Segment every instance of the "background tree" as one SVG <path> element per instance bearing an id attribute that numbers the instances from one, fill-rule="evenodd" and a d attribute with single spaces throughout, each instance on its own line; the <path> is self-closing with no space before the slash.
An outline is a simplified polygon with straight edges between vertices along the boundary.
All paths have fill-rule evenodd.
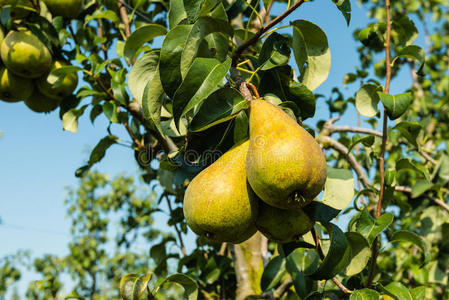
<path id="1" fill-rule="evenodd" d="M 182 284 L 188 297 L 233 299 L 238 298 L 312 299 L 323 297 L 378 298 L 383 294 L 398 299 L 447 299 L 447 187 L 448 179 L 447 133 L 448 54 L 448 4 L 443 1 L 361 1 L 369 9 L 372 23 L 354 32 L 354 38 L 360 41 L 360 67 L 345 76 L 344 83 L 361 86 L 356 95 L 346 95 L 338 86 L 326 98 L 331 118 L 309 125 L 307 119 L 314 115 L 318 96 L 312 92 L 325 81 L 329 73 L 331 58 L 326 35 L 318 26 L 306 20 L 295 20 L 288 24 L 280 22 L 304 5 L 315 5 L 301 0 L 293 3 L 228 1 L 86 1 L 76 17 L 58 13 L 46 0 L 2 6 L 1 22 L 6 33 L 26 27 L 51 51 L 53 61 L 62 60 L 67 64 L 53 70 L 43 78 L 56 88 L 75 71 L 82 75 L 83 84 L 74 95 L 56 99 L 64 129 L 76 133 L 79 116 L 89 113 L 92 123 L 101 113 L 110 120 L 106 135 L 92 151 L 88 163 L 77 170 L 76 175 L 83 178 L 79 193 L 72 194 L 70 212 L 74 217 L 73 230 L 74 236 L 67 268 L 79 282 L 74 292 L 83 298 L 117 296 L 119 279 L 126 271 L 143 275 L 125 275 L 121 284 L 123 297 L 134 291 L 157 293 L 164 279 Z M 259 233 L 240 245 L 217 244 L 198 237 L 196 250 L 187 254 L 182 237 L 188 230 L 182 212 L 182 201 L 187 184 L 197 173 L 216 159 L 215 152 L 223 153 L 248 136 L 248 105 L 257 91 L 264 98 L 280 107 L 311 132 L 326 151 L 329 168 L 323 196 L 303 209 L 317 223 L 312 231 L 292 243 L 276 244 Z M 118 239 L 117 253 L 124 253 L 141 234 L 150 239 L 160 233 L 145 230 L 154 208 L 143 200 L 138 205 L 120 204 L 132 199 L 126 178 L 112 180 L 110 195 L 97 197 L 92 191 L 108 186 L 107 179 L 88 170 L 106 155 L 106 150 L 113 145 L 127 145 L 141 167 L 145 182 L 159 185 L 164 189 L 156 198 L 167 203 L 176 237 L 164 237 L 160 243 L 151 246 L 150 254 L 157 264 L 153 266 L 144 265 L 147 257 L 143 256 L 130 263 L 107 258 L 101 244 L 106 243 L 105 231 L 109 223 L 105 211 L 121 211 L 124 215 L 121 224 L 124 233 Z M 52 257 L 45 257 L 46 269 L 34 264 L 46 281 L 40 295 L 54 297 L 59 289 L 59 268 Z M 409 68 L 412 85 L 398 94 L 390 94 L 391 81 L 405 68 Z M 349 0 L 335 2 L 336 12 L 350 22 L 351 8 Z M 337 125 L 338 118 L 350 113 L 359 119 L 357 127 Z M 331 222 L 339 214 L 347 214 L 350 222 L 344 231 Z M 176 258 L 178 274 L 167 276 L 167 258 Z M 426 50 L 414 44 L 418 34 L 417 23 L 426 37 Z M 132 143 L 122 142 L 112 132 L 124 127 Z M 112 284 L 112 290 L 101 290 L 97 283 L 105 275 Z M 181 256 L 172 255 L 165 250 L 168 243 L 177 243 Z M 271 11 L 274 4 L 282 5 L 285 11 L 276 17 Z M 161 280 L 149 282 L 152 289 L 145 289 L 151 272 Z M 98 268 L 100 262 L 115 270 L 105 271 Z"/>

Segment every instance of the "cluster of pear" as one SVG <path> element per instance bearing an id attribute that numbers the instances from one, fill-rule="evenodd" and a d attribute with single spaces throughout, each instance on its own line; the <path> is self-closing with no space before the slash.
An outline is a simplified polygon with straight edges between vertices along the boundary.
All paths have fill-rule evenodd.
<path id="1" fill-rule="evenodd" d="M 183 205 L 184 213 L 188 225 L 197 234 L 213 241 L 221 242 L 240 243 L 248 239 L 258 230 L 270 240 L 281 243 L 286 243 L 297 239 L 311 229 L 314 222 L 301 208 L 310 203 L 323 189 L 326 178 L 326 160 L 319 145 L 312 136 L 280 108 L 264 100 L 252 100 L 249 106 L 249 140 L 241 143 L 232 148 L 211 165 L 198 174 L 190 183 L 185 193 Z"/>
<path id="2" fill-rule="evenodd" d="M 22 22 L 21 18 L 26 18 L 30 11 L 26 8 L 34 8 L 35 4 L 32 0 L 0 0 L 0 9 L 9 4 L 11 8 L 10 14 L 16 24 L 15 30 L 11 30 L 5 34 L 4 30 L 0 27 L 0 54 L 1 58 L 0 73 L 0 100 L 7 102 L 18 102 L 22 101 L 32 110 L 36 112 L 49 112 L 55 110 L 60 104 L 62 99 L 72 94 L 78 84 L 78 78 L 75 72 L 57 75 L 53 71 L 67 65 L 63 60 L 53 59 L 50 49 L 38 37 L 25 27 L 21 25 L 27 22 Z M 82 0 L 43 0 L 54 16 L 61 16 L 69 18 L 76 16 L 82 7 Z"/>

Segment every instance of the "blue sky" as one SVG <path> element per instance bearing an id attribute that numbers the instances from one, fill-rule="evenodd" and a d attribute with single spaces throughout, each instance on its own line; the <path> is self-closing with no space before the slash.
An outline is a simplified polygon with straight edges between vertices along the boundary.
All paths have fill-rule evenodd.
<path id="1" fill-rule="evenodd" d="M 70 225 L 64 204 L 66 186 L 76 187 L 78 181 L 74 174 L 75 170 L 84 164 L 88 158 L 90 151 L 106 133 L 107 122 L 105 118 L 99 117 L 93 126 L 88 118 L 88 114 L 80 118 L 78 134 L 62 131 L 62 125 L 57 111 L 46 115 L 32 112 L 22 103 L 11 104 L 0 101 L 0 131 L 4 132 L 0 140 L 0 217 L 3 222 L 0 226 L 0 256 L 14 253 L 20 249 L 30 249 L 34 257 L 48 253 L 62 255 L 67 253 L 67 244 L 70 239 L 69 229 Z M 332 2 L 331 0 L 307 2 L 281 24 L 286 24 L 293 19 L 306 19 L 320 26 L 327 33 L 332 59 L 332 67 L 329 77 L 325 83 L 315 91 L 328 97 L 333 86 L 340 86 L 347 96 L 352 96 L 359 86 L 353 85 L 343 89 L 343 78 L 346 73 L 353 71 L 358 62 L 357 44 L 353 41 L 352 33 L 356 28 L 361 27 L 369 21 L 365 11 L 360 8 L 355 1 L 351 1 L 353 8 L 351 24 L 348 28 L 344 19 Z M 137 168 L 132 151 L 122 146 L 114 146 L 109 149 L 105 158 L 95 169 L 113 176 L 119 173 L 136 174 Z M 391 93 L 401 93 L 410 86 L 409 70 L 405 67 L 398 78 L 393 81 Z M 327 119 L 329 115 L 323 98 L 319 98 L 316 116 L 305 123 L 313 126 L 318 119 Z M 124 139 L 128 139 L 123 129 L 113 125 L 112 132 Z M 355 125 L 356 121 L 353 116 L 343 118 L 340 123 Z M 166 220 L 161 216 L 157 221 L 156 226 L 162 227 L 166 226 Z M 277 6 L 274 11 L 277 15 L 281 12 L 282 6 Z M 191 238 L 187 248 L 194 247 Z M 422 37 L 417 42 L 423 46 Z M 28 273 L 25 279 L 32 278 Z"/>

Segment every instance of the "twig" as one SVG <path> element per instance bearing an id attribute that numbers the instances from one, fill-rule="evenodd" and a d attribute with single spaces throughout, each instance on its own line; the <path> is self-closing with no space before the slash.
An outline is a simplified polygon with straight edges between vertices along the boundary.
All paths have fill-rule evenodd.
<path id="1" fill-rule="evenodd" d="M 382 205 L 385 188 L 385 153 L 387 138 L 387 110 L 384 106 L 383 118 L 383 122 L 382 139 L 381 150 L 379 160 L 380 186 L 379 196 L 377 204 L 377 208 L 375 214 L 376 218 L 380 217 L 382 209 Z M 391 80 L 391 66 L 390 51 L 391 33 L 390 10 L 390 0 L 385 0 L 386 18 L 386 32 L 385 53 L 386 75 L 386 82 L 384 92 L 386 94 L 390 93 L 389 92 Z M 379 237 L 377 236 L 374 241 L 372 247 L 372 252 L 370 268 L 367 283 L 367 287 L 371 287 L 374 277 L 377 262 L 378 250 L 378 243 Z"/>
<path id="2" fill-rule="evenodd" d="M 269 22 L 271 10 L 274 3 L 274 0 L 271 0 L 267 8 L 266 9 L 266 14 L 264 19 L 264 23 L 268 23 Z"/>
<path id="3" fill-rule="evenodd" d="M 429 196 L 428 198 L 444 209 L 448 212 L 449 212 L 449 205 L 447 204 L 442 200 L 435 197 Z M 412 189 L 408 187 L 402 186 L 395 186 L 395 191 L 403 192 L 406 193 L 410 194 L 412 193 Z"/>
<path id="4" fill-rule="evenodd" d="M 125 27 L 125 36 L 128 38 L 131 34 L 130 29 L 130 25 L 129 20 L 126 9 L 123 2 L 119 0 L 118 1 L 118 6 L 123 25 L 124 24 Z"/>
<path id="5" fill-rule="evenodd" d="M 382 132 L 366 128 L 359 127 L 343 126 L 337 126 L 332 124 L 340 118 L 336 117 L 326 122 L 322 129 L 327 129 L 327 134 L 331 134 L 337 132 L 350 132 L 368 134 L 379 137 L 383 137 L 383 136 Z M 426 159 L 426 160 L 435 165 L 437 164 L 437 161 L 424 151 L 418 149 L 417 152 Z"/>
<path id="6" fill-rule="evenodd" d="M 137 137 L 135 137 L 128 123 L 128 122 L 127 118 L 122 124 L 123 124 L 129 135 L 138 148 L 139 149 L 140 149 L 144 146 L 142 144 Z M 117 107 L 117 112 L 120 113 L 121 108 L 119 107 Z"/>
<path id="7" fill-rule="evenodd" d="M 102 38 L 104 36 L 103 31 L 102 20 L 100 19 L 98 19 L 98 36 Z M 100 46 L 104 54 L 104 59 L 106 60 L 108 59 L 107 48 L 105 44 L 103 43 L 102 42 Z"/>
<path id="8" fill-rule="evenodd" d="M 225 255 L 227 248 L 227 243 L 225 242 L 221 245 L 220 249 L 217 254 L 223 256 Z"/>
<path id="9" fill-rule="evenodd" d="M 320 238 L 315 228 L 312 228 L 311 232 L 316 246 L 316 249 L 322 261 L 325 258 L 324 254 L 320 244 Z M 341 291 L 346 294 L 350 294 L 353 292 L 347 288 L 335 277 L 333 277 L 332 280 Z"/>
<path id="10" fill-rule="evenodd" d="M 248 88 L 248 86 L 246 82 L 242 82 L 241 84 L 240 82 L 239 89 L 240 91 L 245 100 L 251 101 L 252 99 L 253 101 L 253 96 Z"/>
<path id="11" fill-rule="evenodd" d="M 305 2 L 305 0 L 299 0 L 298 2 L 285 11 L 280 15 L 274 19 L 264 27 L 260 29 L 257 33 L 237 48 L 233 54 L 232 55 L 232 66 L 236 66 L 238 61 L 238 59 L 243 52 L 250 46 L 258 41 L 260 37 L 261 36 L 275 25 L 282 21 L 285 18 Z"/>
<path id="12" fill-rule="evenodd" d="M 245 82 L 245 83 L 252 91 L 257 101 L 258 99 L 259 101 L 260 97 L 256 87 L 252 83 L 248 82 Z"/>
<path id="13" fill-rule="evenodd" d="M 336 140 L 328 136 L 324 136 L 320 135 L 317 139 L 323 146 L 325 149 L 330 147 L 334 149 L 342 155 L 348 162 L 354 170 L 365 188 L 369 187 L 370 185 L 368 178 L 365 172 L 361 166 L 352 153 L 348 152 L 348 148 Z"/>
<path id="14" fill-rule="evenodd" d="M 184 256 L 186 256 L 186 249 L 185 249 L 183 241 L 181 232 L 178 227 L 176 223 L 175 222 L 174 227 L 176 232 L 180 243 L 181 251 Z M 170 213 L 171 216 L 173 212 L 170 200 L 168 196 L 169 195 L 165 195 L 165 196 Z"/>

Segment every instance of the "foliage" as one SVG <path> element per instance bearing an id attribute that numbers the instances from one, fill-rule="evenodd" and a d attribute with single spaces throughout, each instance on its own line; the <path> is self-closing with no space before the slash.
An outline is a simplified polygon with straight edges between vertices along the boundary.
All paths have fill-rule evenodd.
<path id="1" fill-rule="evenodd" d="M 449 5 L 444 1 L 392 0 L 390 24 L 384 1 L 359 1 L 369 12 L 370 24 L 353 32 L 359 46 L 360 65 L 345 77 L 343 83 L 359 90 L 353 95 L 346 95 L 340 86 L 334 88 L 326 101 L 331 117 L 360 117 L 357 127 L 335 125 L 335 118 L 307 125 L 323 148 L 327 149 L 328 177 L 322 198 L 303 208 L 316 222 L 314 229 L 295 242 L 277 245 L 256 235 L 246 243 L 239 245 L 215 244 L 198 237 L 196 249 L 187 254 L 182 238 L 188 231 L 182 212 L 183 194 L 188 183 L 196 174 L 235 144 L 248 136 L 248 99 L 243 81 L 252 83 L 263 98 L 277 105 L 304 126 L 315 113 L 318 88 L 329 75 L 331 57 L 326 34 L 318 25 L 304 19 L 294 20 L 283 29 L 265 27 L 271 21 L 277 22 L 268 1 L 121 1 L 86 1 L 80 14 L 73 20 L 52 16 L 43 1 L 29 9 L 23 19 L 10 16 L 15 7 L 3 6 L 0 21 L 6 32 L 24 25 L 48 45 L 54 58 L 62 58 L 72 64 L 66 71 L 82 73 L 83 84 L 74 95 L 62 99 L 59 112 L 65 131 L 77 132 L 79 118 L 88 113 L 92 124 L 100 114 L 108 119 L 107 135 L 94 147 L 87 164 L 75 172 L 81 179 L 80 189 L 71 191 L 68 200 L 73 236 L 68 257 L 58 258 L 50 255 L 34 260 L 34 267 L 43 279 L 30 285 L 27 296 L 36 299 L 52 298 L 61 290 L 63 273 L 71 274 L 75 286 L 71 296 L 92 299 L 113 299 L 121 291 L 124 299 L 151 298 L 159 291 L 178 294 L 185 291 L 185 298 L 228 299 L 251 297 L 283 299 L 347 298 L 354 299 L 378 299 L 382 295 L 398 299 L 448 299 L 448 208 L 449 157 L 447 152 L 449 75 L 448 70 Z M 136 188 L 130 178 L 122 177 L 110 181 L 103 175 L 89 170 L 107 154 L 107 149 L 122 143 L 113 132 L 123 126 L 130 138 L 129 149 L 135 156 L 146 184 L 160 186 L 163 191 L 152 196 L 136 197 Z M 165 200 L 169 209 L 169 222 L 177 236 L 162 233 L 152 227 L 152 214 L 158 211 Z M 6 257 L 1 264 L 0 296 L 20 276 L 13 263 Z M 389 93 L 390 67 L 393 80 L 403 70 L 410 69 L 411 87 L 394 95 Z M 114 253 L 107 253 L 108 229 L 113 219 L 119 219 Z M 351 15 L 351 1 L 335 1 L 335 12 L 349 24 Z M 288 13 L 314 3 L 273 1 Z M 135 253 L 130 250 L 142 238 L 153 242 L 146 253 Z M 335 224 L 337 214 L 351 220 L 344 230 Z M 425 49 L 417 45 L 418 27 L 427 43 Z M 383 198 L 381 215 L 376 215 L 379 196 Z M 385 44 L 391 48 L 391 57 L 384 57 Z M 168 245 L 176 245 L 177 252 L 170 252 Z M 386 171 L 381 173 L 379 166 L 385 162 Z M 175 269 L 166 262 L 174 261 Z"/>

